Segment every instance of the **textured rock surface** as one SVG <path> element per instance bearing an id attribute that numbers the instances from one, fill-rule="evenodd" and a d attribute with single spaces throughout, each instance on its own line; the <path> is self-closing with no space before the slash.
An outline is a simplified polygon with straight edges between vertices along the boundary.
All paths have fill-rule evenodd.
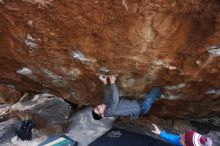
<path id="1" fill-rule="evenodd" d="M 197 129 L 191 125 L 187 120 L 178 120 L 166 119 L 160 118 L 156 116 L 151 116 L 139 118 L 138 120 L 129 120 L 125 118 L 121 118 L 116 120 L 116 122 L 114 118 L 105 118 L 100 121 L 96 121 L 92 118 L 91 113 L 91 108 L 86 108 L 73 113 L 69 120 L 70 120 L 67 131 L 66 130 L 64 134 L 77 141 L 79 146 L 86 146 L 111 128 L 116 127 L 137 133 L 151 136 L 155 138 L 160 138 L 151 132 L 152 128 L 151 123 L 155 123 L 162 129 L 168 132 L 173 133 L 180 134 L 188 129 Z M 10 146 L 14 145 L 19 146 L 36 146 L 48 138 L 49 136 L 43 132 L 35 129 L 33 132 L 33 139 L 30 141 L 23 141 L 17 138 L 16 136 L 7 141 L 3 142 L 0 146 Z M 213 146 L 219 146 L 220 142 L 220 132 L 214 131 L 209 131 L 206 135 L 213 140 Z M 6 129 L 7 125 L 4 122 L 0 123 L 1 129 Z M 9 123 L 11 122 L 6 121 Z M 3 135 L 6 136 L 8 135 Z"/>
<path id="2" fill-rule="evenodd" d="M 21 97 L 21 96 L 20 92 L 19 92 L 12 88 L 3 86 L 4 85 L 0 85 L 0 104 L 5 103 L 14 103 L 18 101 Z"/>
<path id="3" fill-rule="evenodd" d="M 96 121 L 92 118 L 91 113 L 91 108 L 86 108 L 78 111 L 72 114 L 67 131 L 65 133 L 66 135 L 79 142 L 78 145 L 81 146 L 86 146 L 101 135 L 109 130 L 110 128 L 115 127 L 142 134 L 151 136 L 155 138 L 160 138 L 151 132 L 152 128 L 154 127 L 150 124 L 155 123 L 162 129 L 172 133 L 180 134 L 188 129 L 192 129 L 196 130 L 196 127 L 194 127 L 186 120 L 174 120 L 166 118 L 166 119 L 155 116 L 142 117 L 137 120 L 129 120 L 126 118 L 117 119 L 116 121 L 112 118 L 105 118 L 100 121 Z M 30 141 L 22 141 L 15 136 L 12 139 L 2 143 L 2 146 L 10 146 L 14 145 L 19 146 L 36 146 L 48 138 L 48 135 L 44 135 L 46 134 L 41 132 L 43 131 L 33 130 L 33 139 Z M 220 134 L 219 130 L 216 131 L 208 131 L 207 136 L 213 140 L 213 146 L 220 146 Z M 10 122 L 5 122 L 4 121 L 5 125 L 10 125 Z"/>
<path id="4" fill-rule="evenodd" d="M 48 131 L 48 134 L 52 134 L 55 132 L 60 132 L 60 133 L 64 132 L 66 127 L 68 123 L 68 119 L 72 111 L 72 109 L 70 105 L 61 99 L 55 96 L 48 94 L 38 94 L 40 95 L 35 95 L 32 99 L 14 104 L 11 108 L 11 112 L 17 113 L 17 115 L 21 115 L 21 118 L 25 119 L 30 118 L 31 118 L 36 125 L 37 125 L 36 128 L 43 129 L 44 131 Z"/>
<path id="5" fill-rule="evenodd" d="M 20 121 L 17 119 L 10 119 L 6 121 L 0 123 L 0 136 L 1 142 L 0 140 L 0 145 L 6 142 L 7 141 L 8 141 L 13 137 L 15 136 L 15 132 L 16 128 L 18 125 Z"/>
<path id="6" fill-rule="evenodd" d="M 102 72 L 109 72 L 119 74 L 117 83 L 120 88 L 120 93 L 126 95 L 140 95 L 148 91 L 150 87 L 155 85 L 166 86 L 165 92 L 170 94 L 172 100 L 160 101 L 152 108 L 152 113 L 162 116 L 182 118 L 200 118 L 219 117 L 220 107 L 220 56 L 219 42 L 220 36 L 220 15 L 219 8 L 220 4 L 218 0 L 196 0 L 190 1 L 186 0 L 182 1 L 178 0 L 159 1 L 147 0 L 97 0 L 91 1 L 73 0 L 64 0 L 60 1 L 50 0 L 0 0 L 0 83 L 5 86 L 9 85 L 20 91 L 35 91 L 40 92 L 53 93 L 76 104 L 94 104 L 101 100 L 101 85 L 98 81 L 97 77 L 97 73 Z"/>
<path id="7" fill-rule="evenodd" d="M 67 130 L 66 135 L 75 140 L 80 144 L 77 145 L 82 146 L 86 146 L 92 142 L 94 140 L 106 132 L 111 128 L 114 121 L 114 118 L 104 118 L 103 120 L 99 121 L 94 120 L 91 114 L 91 108 L 86 108 L 86 109 L 78 111 L 77 113 L 74 113 L 70 119 L 70 122 Z"/>

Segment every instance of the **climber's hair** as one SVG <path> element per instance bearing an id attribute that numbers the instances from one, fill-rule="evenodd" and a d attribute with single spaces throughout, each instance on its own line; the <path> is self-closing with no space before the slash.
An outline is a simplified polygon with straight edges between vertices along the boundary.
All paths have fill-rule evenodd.
<path id="1" fill-rule="evenodd" d="M 100 114 L 97 114 L 94 110 L 93 108 L 92 113 L 92 115 L 95 120 L 99 120 L 103 118 Z"/>

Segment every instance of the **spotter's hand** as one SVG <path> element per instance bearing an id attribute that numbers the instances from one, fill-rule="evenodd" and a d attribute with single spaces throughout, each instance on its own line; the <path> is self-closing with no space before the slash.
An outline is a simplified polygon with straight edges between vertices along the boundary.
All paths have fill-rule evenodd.
<path id="1" fill-rule="evenodd" d="M 161 131 L 156 124 L 152 124 L 154 128 L 154 130 L 152 130 L 152 132 L 158 135 L 160 135 Z"/>

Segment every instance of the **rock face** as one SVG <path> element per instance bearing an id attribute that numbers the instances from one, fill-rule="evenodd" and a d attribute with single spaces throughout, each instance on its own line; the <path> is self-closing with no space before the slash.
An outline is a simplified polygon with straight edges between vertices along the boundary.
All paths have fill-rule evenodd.
<path id="1" fill-rule="evenodd" d="M 0 136 L 1 142 L 0 140 L 0 145 L 4 143 L 4 142 L 10 140 L 14 135 L 15 137 L 15 131 L 18 125 L 19 121 L 18 119 L 10 119 L 4 122 L 1 122 L 0 125 Z"/>
<path id="2" fill-rule="evenodd" d="M 106 132 L 111 128 L 113 123 L 115 119 L 113 118 L 104 118 L 103 120 L 99 121 L 94 120 L 91 114 L 91 108 L 87 108 L 73 114 L 71 118 L 70 116 L 70 122 L 68 126 L 68 128 L 65 134 L 71 138 L 77 141 L 79 146 L 87 146 L 94 140 Z"/>
<path id="3" fill-rule="evenodd" d="M 0 85 L 0 102 L 1 104 L 6 103 L 14 103 L 18 101 L 21 97 L 21 96 L 20 92 L 19 92 L 12 88 L 3 86 L 4 85 Z"/>
<path id="4" fill-rule="evenodd" d="M 35 127 L 49 132 L 48 133 L 48 134 L 52 134 L 55 132 L 61 133 L 65 131 L 65 127 L 67 126 L 69 117 L 72 110 L 71 106 L 67 103 L 61 99 L 55 96 L 48 94 L 40 94 L 35 96 L 31 99 L 21 102 L 19 102 L 13 105 L 10 109 L 12 113 L 17 113 L 18 116 L 19 114 L 21 118 L 26 119 L 32 119 L 35 124 L 38 125 Z"/>
<path id="5" fill-rule="evenodd" d="M 91 1 L 73 0 L 64 0 L 60 1 L 50 0 L 0 0 L 0 83 L 4 86 L 11 86 L 20 91 L 31 91 L 51 93 L 55 94 L 77 104 L 91 105 L 100 102 L 101 98 L 101 83 L 98 82 L 97 73 L 110 73 L 119 74 L 117 82 L 119 86 L 121 95 L 127 95 L 132 96 L 141 95 L 149 90 L 150 87 L 155 85 L 165 87 L 164 92 L 169 94 L 171 100 L 159 101 L 152 110 L 152 113 L 162 116 L 191 119 L 189 118 L 202 118 L 219 117 L 220 106 L 220 41 L 220 4 L 218 0 L 196 0 L 188 1 L 170 0 L 166 1 L 138 0 L 97 0 Z"/>

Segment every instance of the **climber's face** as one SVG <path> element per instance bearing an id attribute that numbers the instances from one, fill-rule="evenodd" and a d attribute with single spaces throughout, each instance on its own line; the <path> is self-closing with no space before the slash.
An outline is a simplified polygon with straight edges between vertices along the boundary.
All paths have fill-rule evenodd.
<path id="1" fill-rule="evenodd" d="M 181 136 L 180 143 L 184 146 L 186 146 L 185 141 L 185 134 L 184 132 Z"/>
<path id="2" fill-rule="evenodd" d="M 105 104 L 101 104 L 99 105 L 94 108 L 94 112 L 99 115 L 104 116 L 105 108 L 106 110 L 106 105 Z"/>

